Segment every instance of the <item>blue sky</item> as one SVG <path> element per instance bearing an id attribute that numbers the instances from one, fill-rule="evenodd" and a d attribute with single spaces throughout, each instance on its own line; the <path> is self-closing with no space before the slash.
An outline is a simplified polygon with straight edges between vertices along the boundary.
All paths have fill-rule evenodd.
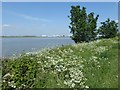
<path id="1" fill-rule="evenodd" d="M 112 20 L 118 20 L 118 3 L 116 2 L 106 2 L 108 3 L 102 2 L 103 3 L 93 2 L 65 2 L 44 2 L 46 3 L 38 2 L 17 2 L 3 2 L 2 5 L 2 31 L 3 35 L 50 35 L 48 36 L 55 35 L 70 35 L 70 29 L 68 28 L 70 21 L 68 17 L 69 14 L 70 16 L 70 10 L 72 5 L 79 5 L 82 7 L 86 7 L 87 13 L 94 12 L 96 16 L 98 14 L 99 14 L 98 25 L 99 26 L 101 21 L 105 21 L 108 17 L 109 18 Z"/>

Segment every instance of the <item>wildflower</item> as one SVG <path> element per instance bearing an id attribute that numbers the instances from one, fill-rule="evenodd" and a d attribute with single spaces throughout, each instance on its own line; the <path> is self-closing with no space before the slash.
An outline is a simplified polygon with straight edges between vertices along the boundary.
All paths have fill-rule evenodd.
<path id="1" fill-rule="evenodd" d="M 87 86 L 85 86 L 85 88 L 90 88 Z"/>
<path id="2" fill-rule="evenodd" d="M 4 79 L 3 82 L 6 82 Z"/>
<path id="3" fill-rule="evenodd" d="M 25 87 L 27 85 L 23 84 L 21 85 Z"/>
<path id="4" fill-rule="evenodd" d="M 12 82 L 8 82 L 8 85 L 14 88 L 16 88 L 14 81 L 10 81 Z"/>
<path id="5" fill-rule="evenodd" d="M 64 81 L 64 84 L 67 85 L 67 83 L 68 82 Z"/>
<path id="6" fill-rule="evenodd" d="M 65 75 L 66 78 L 70 77 L 68 76 L 70 75 Z"/>
<path id="7" fill-rule="evenodd" d="M 39 63 L 41 63 L 41 61 L 36 62 Z"/>
<path id="8" fill-rule="evenodd" d="M 3 78 L 7 78 L 12 76 L 10 75 L 12 74 L 8 73 L 6 74 L 5 74 Z"/>
<path id="9" fill-rule="evenodd" d="M 31 58 L 31 60 L 35 58 L 31 57 L 30 60 Z"/>
<path id="10" fill-rule="evenodd" d="M 97 67 L 100 68 L 102 66 L 98 65 Z"/>
<path id="11" fill-rule="evenodd" d="M 75 83 L 72 83 L 71 87 L 74 87 L 75 85 Z"/>

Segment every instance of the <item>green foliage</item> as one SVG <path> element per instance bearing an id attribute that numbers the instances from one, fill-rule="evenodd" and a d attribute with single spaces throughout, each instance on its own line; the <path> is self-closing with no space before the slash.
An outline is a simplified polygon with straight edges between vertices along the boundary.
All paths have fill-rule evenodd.
<path id="1" fill-rule="evenodd" d="M 96 31 L 96 23 L 98 19 L 99 16 L 97 15 L 94 19 L 94 14 L 93 12 L 87 15 L 86 10 L 86 9 L 84 6 L 81 10 L 80 7 L 81 6 L 71 6 L 71 10 L 70 11 L 71 15 L 67 17 L 69 17 L 71 21 L 69 28 L 71 29 L 71 33 L 74 34 L 70 37 L 75 41 L 75 43 L 83 42 L 83 41 L 87 42 L 91 40 L 94 40 L 95 39 L 97 34 Z"/>
<path id="2" fill-rule="evenodd" d="M 116 36 L 117 36 L 118 30 L 118 22 L 117 24 L 114 20 L 110 21 L 109 17 L 105 22 L 101 22 L 102 25 L 100 26 L 98 30 L 100 36 L 101 35 L 100 39 L 101 38 L 112 38 Z"/>
<path id="3" fill-rule="evenodd" d="M 117 88 L 118 84 L 118 65 L 117 67 L 118 61 L 118 36 L 114 38 L 97 40 L 89 43 L 83 43 L 59 47 L 52 49 L 48 49 L 41 52 L 26 53 L 21 55 L 21 56 L 8 59 L 3 59 L 2 62 L 2 67 L 3 65 L 2 72 L 2 88 L 3 90 L 8 89 L 20 88 L 24 89 L 29 88 Z"/>
<path id="4" fill-rule="evenodd" d="M 3 89 L 8 88 L 14 88 L 15 85 L 17 88 L 26 88 L 31 87 L 32 83 L 33 84 L 36 77 L 38 65 L 36 64 L 38 63 L 31 59 L 35 57 L 33 55 L 29 55 L 29 57 L 25 56 L 27 55 L 22 54 L 21 57 L 20 57 L 16 59 L 16 58 L 13 60 L 7 59 L 9 60 L 4 60 L 3 62 L 3 66 L 4 70 L 3 68 L 3 73 L 2 73 L 4 77 L 3 77 L 5 81 L 5 83 L 3 80 Z M 11 82 L 11 86 L 10 84 Z"/>

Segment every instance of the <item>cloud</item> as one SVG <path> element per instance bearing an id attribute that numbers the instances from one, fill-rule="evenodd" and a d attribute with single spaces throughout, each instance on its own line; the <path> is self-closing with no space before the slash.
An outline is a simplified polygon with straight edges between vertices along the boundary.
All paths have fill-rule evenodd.
<path id="1" fill-rule="evenodd" d="M 11 25 L 9 24 L 3 24 L 1 25 L 0 26 L 0 30 L 1 30 L 11 27 Z"/>
<path id="2" fill-rule="evenodd" d="M 51 21 L 46 19 L 40 18 L 39 18 L 27 15 L 19 14 L 20 16 L 24 18 L 29 20 L 40 21 L 44 22 L 48 22 Z"/>
<path id="3" fill-rule="evenodd" d="M 36 17 L 35 17 L 22 14 L 19 14 L 19 16 L 25 19 L 37 21 L 40 19 Z"/>
<path id="4" fill-rule="evenodd" d="M 10 25 L 8 24 L 4 24 L 3 23 L 2 28 L 10 27 Z"/>
<path id="5" fill-rule="evenodd" d="M 1 26 L 0 24 L 0 28 L 5 28 L 10 27 L 10 24 L 2 24 Z"/>
<path id="6" fill-rule="evenodd" d="M 49 22 L 52 21 L 44 18 L 35 17 L 30 15 L 22 14 L 14 12 L 10 12 L 10 13 L 23 18 L 28 20 L 39 21 L 45 22 Z"/>

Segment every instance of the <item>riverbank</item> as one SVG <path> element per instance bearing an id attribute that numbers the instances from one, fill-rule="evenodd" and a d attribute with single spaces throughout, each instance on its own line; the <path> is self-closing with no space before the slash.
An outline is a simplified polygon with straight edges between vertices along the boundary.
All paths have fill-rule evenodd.
<path id="1" fill-rule="evenodd" d="M 54 88 L 117 88 L 118 84 L 118 38 L 112 38 L 110 39 L 105 39 L 94 41 L 95 42 L 77 44 L 73 45 L 68 45 L 61 47 L 57 47 L 52 49 L 48 49 L 43 51 L 31 53 L 24 53 L 18 57 L 14 57 L 10 59 L 4 59 L 3 62 L 3 77 L 2 75 L 3 83 L 3 88 Z"/>

